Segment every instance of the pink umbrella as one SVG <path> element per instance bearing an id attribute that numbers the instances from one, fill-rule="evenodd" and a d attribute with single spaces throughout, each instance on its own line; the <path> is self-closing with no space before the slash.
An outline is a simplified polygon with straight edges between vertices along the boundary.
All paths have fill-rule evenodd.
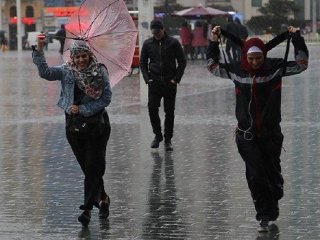
<path id="1" fill-rule="evenodd" d="M 130 70 L 136 44 L 137 30 L 133 21 L 123 0 L 84 0 L 75 14 L 71 16 L 66 25 L 67 34 L 65 43 L 63 56 L 65 61 L 69 60 L 70 54 L 69 48 L 74 39 L 82 39 L 86 41 L 98 59 L 98 61 L 105 64 L 108 69 L 111 87 L 113 86 L 126 76 Z"/>
<path id="2" fill-rule="evenodd" d="M 200 6 L 190 8 L 179 11 L 174 12 L 172 15 L 175 16 L 179 16 L 189 18 L 201 18 L 199 17 L 210 18 L 216 16 L 223 16 L 228 15 L 228 13 L 224 11 L 217 9 L 209 7 L 204 7 L 200 5 Z"/>

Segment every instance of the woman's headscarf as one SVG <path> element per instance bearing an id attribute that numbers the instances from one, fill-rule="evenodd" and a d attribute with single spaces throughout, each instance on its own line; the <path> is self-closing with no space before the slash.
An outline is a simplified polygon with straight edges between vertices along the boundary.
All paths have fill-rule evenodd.
<path id="1" fill-rule="evenodd" d="M 101 69 L 97 63 L 97 59 L 85 41 L 81 40 L 75 40 L 70 47 L 70 59 L 68 63 L 72 70 L 76 81 L 77 86 L 87 95 L 92 98 L 97 99 L 101 97 L 103 90 L 103 79 Z M 78 54 L 83 52 L 88 53 L 90 58 L 89 62 L 89 66 L 83 70 L 79 70 L 73 60 L 74 56 Z"/>
<path id="2" fill-rule="evenodd" d="M 261 39 L 257 38 L 251 38 L 246 41 L 243 42 L 243 45 L 241 49 L 241 58 L 240 60 L 241 64 L 241 68 L 250 73 L 253 74 L 264 69 L 264 65 L 259 69 L 253 69 L 247 60 L 247 56 L 249 49 L 255 49 L 255 51 L 260 51 L 257 49 L 260 49 L 264 56 L 265 59 L 267 54 L 267 53 L 264 42 Z"/>

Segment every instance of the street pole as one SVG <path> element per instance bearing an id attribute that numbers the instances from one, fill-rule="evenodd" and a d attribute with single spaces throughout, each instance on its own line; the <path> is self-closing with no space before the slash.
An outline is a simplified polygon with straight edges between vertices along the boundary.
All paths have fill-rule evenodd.
<path id="1" fill-rule="evenodd" d="M 18 52 L 22 52 L 22 23 L 21 18 L 22 20 L 21 15 L 21 0 L 16 0 L 17 19 L 17 48 Z"/>
<path id="2" fill-rule="evenodd" d="M 3 7 L 2 4 L 2 0 L 0 0 L 0 30 L 4 30 L 2 28 L 2 11 Z"/>
<path id="3" fill-rule="evenodd" d="M 316 10 L 316 0 L 313 0 L 312 5 L 312 30 L 313 34 L 316 34 L 317 30 L 317 25 Z"/>
<path id="4" fill-rule="evenodd" d="M 138 23 L 139 45 L 139 49 L 141 53 L 142 46 L 144 41 L 150 37 L 151 37 L 151 32 L 149 24 L 153 20 L 154 16 L 154 0 L 138 0 L 138 8 L 139 12 L 138 17 Z M 148 93 L 147 91 L 148 89 L 144 81 L 140 70 L 140 104 L 142 105 L 146 105 L 148 100 L 147 99 Z"/>

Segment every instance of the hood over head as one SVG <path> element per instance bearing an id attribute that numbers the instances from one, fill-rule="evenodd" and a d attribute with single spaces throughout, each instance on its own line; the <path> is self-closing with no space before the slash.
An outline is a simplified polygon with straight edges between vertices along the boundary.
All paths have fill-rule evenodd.
<path id="1" fill-rule="evenodd" d="M 259 69 L 255 70 L 251 67 L 247 60 L 247 55 L 248 53 L 259 52 L 263 53 L 265 59 L 267 54 L 267 53 L 264 42 L 261 39 L 257 38 L 251 38 L 243 42 L 243 45 L 241 49 L 241 58 L 240 60 L 241 64 L 241 68 L 248 72 L 252 74 L 255 74 L 256 72 L 262 70 L 260 69 L 264 67 L 264 65 Z"/>

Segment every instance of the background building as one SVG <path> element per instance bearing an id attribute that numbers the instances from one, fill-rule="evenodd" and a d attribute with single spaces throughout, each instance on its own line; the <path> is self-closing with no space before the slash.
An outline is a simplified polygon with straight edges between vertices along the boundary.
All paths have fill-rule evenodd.
<path id="1" fill-rule="evenodd" d="M 72 12 L 81 4 L 82 0 L 21 0 L 22 35 L 26 35 L 28 32 L 45 30 L 46 31 L 56 31 L 62 23 L 65 23 Z M 159 7 L 174 4 L 178 4 L 186 8 L 200 5 L 207 6 L 214 6 L 223 10 L 232 10 L 239 14 L 244 22 L 249 21 L 252 17 L 260 15 L 259 8 L 270 1 L 268 0 L 154 0 L 155 7 Z M 8 37 L 10 49 L 15 49 L 16 44 L 17 24 L 17 17 L 16 0 L 0 0 L 0 30 L 5 31 L 7 37 Z M 291 17 L 300 21 L 306 21 L 308 27 L 312 27 L 312 20 L 317 21 L 317 29 L 320 30 L 320 0 L 292 0 L 299 7 L 300 11 Z M 129 10 L 138 10 L 138 0 L 124 0 L 126 3 Z"/>
<path id="2" fill-rule="evenodd" d="M 155 6 L 163 6 L 166 4 L 172 4 L 174 3 L 179 4 L 185 7 L 192 7 L 197 6 L 200 4 L 203 6 L 214 6 L 219 7 L 223 10 L 232 10 L 242 15 L 245 22 L 249 20 L 252 17 L 262 15 L 258 10 L 259 8 L 269 2 L 269 0 L 154 0 Z M 312 4 L 313 0 L 293 0 L 298 8 L 299 6 L 300 12 L 293 17 L 298 20 L 307 20 L 311 21 L 312 17 L 312 8 L 313 10 Z M 133 10 L 137 10 L 137 0 L 125 0 L 126 3 L 129 9 Z M 320 0 L 315 0 L 316 6 L 315 5 L 317 19 L 320 20 Z"/>
<path id="3" fill-rule="evenodd" d="M 1 0 L 0 3 L 1 9 L 1 13 L 0 15 L 1 19 L 0 23 L 1 23 L 0 29 L 5 31 L 6 35 L 8 38 L 9 45 L 9 49 L 13 50 L 16 49 L 17 43 L 17 37 L 16 39 L 17 31 L 17 14 L 16 1 L 12 0 Z M 21 7 L 22 27 L 23 35 L 28 32 L 35 31 L 43 26 L 43 1 L 35 0 L 21 0 Z"/>

